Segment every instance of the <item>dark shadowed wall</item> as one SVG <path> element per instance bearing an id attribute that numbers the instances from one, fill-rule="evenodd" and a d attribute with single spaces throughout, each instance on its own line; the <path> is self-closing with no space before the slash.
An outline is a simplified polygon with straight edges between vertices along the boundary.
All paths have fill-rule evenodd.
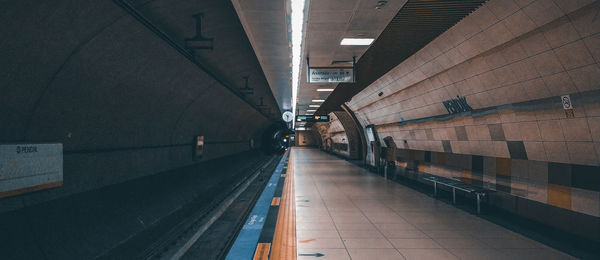
<path id="1" fill-rule="evenodd" d="M 184 39 L 195 36 L 195 20 L 190 16 L 205 11 L 204 35 L 215 38 L 214 50 L 200 50 L 190 58 L 183 55 L 114 2 L 83 0 L 25 1 L 3 1 L 0 5 L 0 51 L 0 143 L 59 142 L 64 144 L 64 183 L 62 187 L 0 200 L 0 212 L 188 165 L 193 164 L 192 150 L 195 136 L 203 135 L 206 142 L 203 161 L 249 150 L 249 139 L 258 137 L 271 121 L 269 114 L 255 108 L 261 96 L 273 115 L 279 112 L 257 60 L 230 1 L 136 1 L 136 8 L 179 44 L 184 45 Z M 255 95 L 247 97 L 236 94 L 235 89 L 243 86 L 242 76 L 250 76 L 251 86 L 255 88 Z"/>

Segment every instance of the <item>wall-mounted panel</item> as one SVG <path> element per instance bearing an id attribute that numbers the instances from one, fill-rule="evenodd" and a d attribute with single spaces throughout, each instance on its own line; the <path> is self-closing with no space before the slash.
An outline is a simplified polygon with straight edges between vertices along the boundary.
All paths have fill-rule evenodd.
<path id="1" fill-rule="evenodd" d="M 63 153 L 62 144 L 12 144 L 8 145 L 0 145 L 0 198 L 5 197 L 12 196 L 24 193 L 61 186 L 63 181 Z"/>

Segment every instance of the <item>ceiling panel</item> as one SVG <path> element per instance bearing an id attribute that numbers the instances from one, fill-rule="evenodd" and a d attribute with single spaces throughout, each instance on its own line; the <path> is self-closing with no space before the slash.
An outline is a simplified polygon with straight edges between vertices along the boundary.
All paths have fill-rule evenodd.
<path id="1" fill-rule="evenodd" d="M 335 47 L 331 47 L 334 46 L 339 45 L 339 40 L 343 33 L 344 32 L 331 33 L 333 32 L 327 31 L 320 31 L 316 32 L 312 32 L 308 35 L 307 40 L 307 42 L 309 46 L 313 46 L 324 45 L 324 49 L 325 48 L 331 49 Z"/>
<path id="2" fill-rule="evenodd" d="M 247 20 L 248 19 L 248 24 L 270 24 L 266 26 L 276 26 L 280 28 L 287 28 L 286 24 L 283 24 L 276 22 L 281 19 L 285 19 L 285 14 L 280 14 L 272 11 L 266 12 L 268 11 L 249 11 L 244 13 Z M 262 29 L 269 29 L 266 27 Z"/>
<path id="3" fill-rule="evenodd" d="M 267 11 L 281 11 L 285 10 L 285 2 L 283 1 L 279 1 L 259 0 L 246 0 L 242 1 L 239 1 L 239 4 L 244 11 L 256 10 Z"/>
<path id="4" fill-rule="evenodd" d="M 333 30 L 340 31 L 344 30 L 347 26 L 347 24 L 345 23 L 340 23 L 337 22 L 333 23 L 309 23 L 308 26 L 308 31 L 314 32 L 319 31 L 331 31 Z"/>
<path id="5" fill-rule="evenodd" d="M 357 82 L 338 84 L 327 100 L 316 112 L 322 114 L 340 110 L 341 105 L 380 77 L 412 55 L 456 23 L 483 4 L 487 0 L 410 0 L 397 13 L 376 40 L 358 61 L 356 66 Z M 336 56 L 344 56 L 348 54 L 344 52 L 336 52 Z M 373 23 L 384 19 L 373 19 Z M 357 28 L 363 23 L 357 21 Z"/>
<path id="6" fill-rule="evenodd" d="M 354 12 L 350 11 L 337 11 L 309 11 L 307 20 L 309 24 L 314 23 L 340 23 L 347 24 L 350 20 Z"/>
<path id="7" fill-rule="evenodd" d="M 358 0 L 314 0 L 310 2 L 311 7 L 310 5 L 311 10 L 317 11 L 322 10 L 354 10 Z M 375 2 L 371 0 L 370 2 Z"/>
<path id="8" fill-rule="evenodd" d="M 358 60 L 368 48 L 368 46 L 341 46 L 340 43 L 343 37 L 370 37 L 377 38 L 407 0 L 388 1 L 387 5 L 378 10 L 374 7 L 378 1 L 368 0 L 311 0 L 308 6 L 306 35 L 303 53 L 303 64 L 301 68 L 299 90 L 297 102 L 297 109 L 299 114 L 305 114 L 312 99 L 327 99 L 331 92 L 317 92 L 317 88 L 335 88 L 337 84 L 306 84 L 306 56 L 310 57 L 310 66 L 351 66 L 352 63 L 331 65 L 333 60 L 351 60 L 355 55 Z"/>
<path id="9" fill-rule="evenodd" d="M 290 14 L 289 1 L 255 0 L 232 0 L 238 14 L 263 70 L 281 111 L 292 110 L 291 69 L 291 47 L 288 30 L 288 18 Z"/>

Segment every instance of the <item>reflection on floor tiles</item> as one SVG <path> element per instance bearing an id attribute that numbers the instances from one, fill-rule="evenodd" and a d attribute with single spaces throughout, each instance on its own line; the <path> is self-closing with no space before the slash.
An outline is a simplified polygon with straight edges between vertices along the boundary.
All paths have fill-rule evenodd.
<path id="1" fill-rule="evenodd" d="M 314 254 L 324 254 L 320 259 L 366 259 L 370 260 L 385 259 L 570 259 L 571 257 L 511 231 L 397 183 L 386 180 L 350 163 L 315 149 L 293 147 L 293 153 L 295 182 L 298 259 L 314 259 Z"/>
<path id="2" fill-rule="evenodd" d="M 400 239 L 390 239 L 395 248 L 402 249 L 418 249 L 437 248 L 441 248 L 441 247 L 437 242 L 432 239 L 428 238 L 424 238 L 414 239 L 408 238 L 404 238 Z"/>
<path id="3" fill-rule="evenodd" d="M 352 260 L 396 260 L 405 259 L 402 254 L 401 254 L 395 249 L 347 249 L 350 255 Z"/>
<path id="4" fill-rule="evenodd" d="M 458 259 L 457 257 L 445 249 L 398 249 L 401 254 L 407 259 L 411 260 L 412 259 Z"/>
<path id="5" fill-rule="evenodd" d="M 384 238 L 348 238 L 343 240 L 344 244 L 345 244 L 346 248 L 393 248 L 392 244 L 386 239 Z"/>

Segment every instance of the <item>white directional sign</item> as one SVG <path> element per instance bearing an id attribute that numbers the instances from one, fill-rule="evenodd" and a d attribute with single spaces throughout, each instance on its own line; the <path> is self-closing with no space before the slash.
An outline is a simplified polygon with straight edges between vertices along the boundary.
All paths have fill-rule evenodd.
<path id="1" fill-rule="evenodd" d="M 63 177 L 63 151 L 62 144 L 57 143 L 53 144 L 22 144 L 0 145 L 0 198 L 37 190 L 60 186 L 62 185 Z"/>
<path id="2" fill-rule="evenodd" d="M 353 82 L 354 79 L 353 74 L 353 68 L 310 68 L 309 75 L 309 79 L 308 83 L 328 83 Z"/>

